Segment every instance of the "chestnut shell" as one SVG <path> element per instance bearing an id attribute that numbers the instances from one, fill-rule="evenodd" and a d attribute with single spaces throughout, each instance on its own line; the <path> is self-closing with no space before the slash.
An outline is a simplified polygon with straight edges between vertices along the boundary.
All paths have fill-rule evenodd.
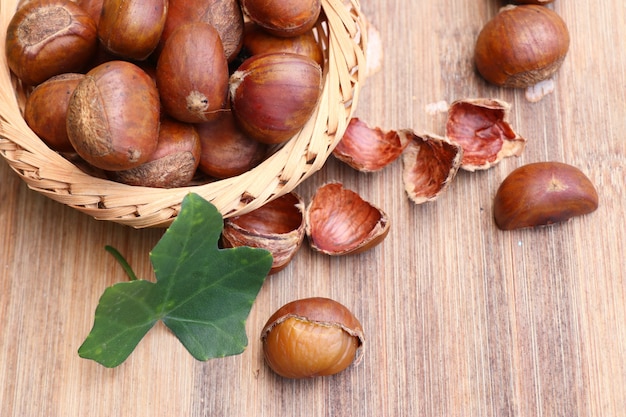
<path id="1" fill-rule="evenodd" d="M 342 138 L 332 152 L 333 156 L 355 169 L 362 172 L 372 172 L 379 171 L 396 160 L 402 153 L 409 143 L 408 135 L 403 135 L 394 130 L 389 130 L 385 131 L 378 127 L 371 127 L 365 122 L 358 118 L 354 117 L 350 120 Z"/>
<path id="2" fill-rule="evenodd" d="M 285 268 L 291 261 L 301 247 L 305 235 L 304 202 L 297 193 L 291 192 L 281 196 L 250 212 L 245 214 L 225 219 L 222 235 L 222 242 L 225 247 L 247 246 L 261 248 L 270 251 L 273 257 L 273 262 L 270 274 L 278 272 Z"/>
<path id="3" fill-rule="evenodd" d="M 241 7 L 246 15 L 254 22 L 273 35 L 286 37 L 299 35 L 311 29 L 317 21 L 321 13 L 321 0 L 240 0 Z"/>
<path id="4" fill-rule="evenodd" d="M 306 232 L 311 248 L 319 252 L 334 256 L 353 254 L 359 253 L 370 249 L 382 242 L 389 232 L 390 226 L 388 215 L 382 210 L 366 201 L 357 193 L 344 187 L 340 182 L 326 184 L 318 188 L 306 211 Z"/>

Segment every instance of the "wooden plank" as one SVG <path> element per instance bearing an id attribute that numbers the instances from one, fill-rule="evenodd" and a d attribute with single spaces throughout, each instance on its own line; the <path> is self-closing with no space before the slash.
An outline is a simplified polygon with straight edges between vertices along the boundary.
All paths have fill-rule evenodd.
<path id="1" fill-rule="evenodd" d="M 460 172 L 449 190 L 433 203 L 416 207 L 404 194 L 400 160 L 379 173 L 359 174 L 332 158 L 297 190 L 308 201 L 318 186 L 334 179 L 389 212 L 393 228 L 382 245 L 361 255 L 333 258 L 311 252 L 306 243 L 288 268 L 266 281 L 248 319 L 249 348 L 241 355 L 202 363 L 194 361 L 163 325 L 153 328 L 124 365 L 112 370 L 79 358 L 76 352 L 91 327 L 98 298 L 107 286 L 125 279 L 124 273 L 102 247 L 112 244 L 127 257 L 140 277 L 153 278 L 147 254 L 161 236 L 161 230 L 136 230 L 95 220 L 29 190 L 5 162 L 0 163 L 0 408 L 1 416 L 77 416 L 81 415 L 298 416 L 618 416 L 626 409 L 626 234 L 624 186 L 626 159 L 626 55 L 626 2 L 607 0 L 600 8 L 593 2 L 555 1 L 551 7 L 564 17 L 571 31 L 571 51 L 556 78 L 556 91 L 536 104 L 526 101 L 523 91 L 502 90 L 486 84 L 474 72 L 471 59 L 475 35 L 501 4 L 493 1 L 369 0 L 360 5 L 383 39 L 383 71 L 372 75 L 362 90 L 356 114 L 376 126 L 443 133 L 444 116 L 426 113 L 427 104 L 467 97 L 497 97 L 513 103 L 512 124 L 529 141 L 525 153 L 484 172 Z M 269 315 L 288 300 L 315 295 L 331 297 L 352 308 L 367 332 L 364 361 L 333 377 L 295 381 L 279 378 L 264 365 L 258 335 Z M 492 200 L 499 183 L 516 166 L 542 160 L 559 160 L 578 166 L 592 179 L 600 192 L 600 207 L 595 213 L 551 228 L 508 232 L 497 231 L 492 220 Z"/>

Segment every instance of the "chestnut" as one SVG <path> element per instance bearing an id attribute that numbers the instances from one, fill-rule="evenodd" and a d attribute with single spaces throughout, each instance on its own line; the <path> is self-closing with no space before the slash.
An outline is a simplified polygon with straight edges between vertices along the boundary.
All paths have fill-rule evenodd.
<path id="1" fill-rule="evenodd" d="M 245 60 L 230 78 L 230 94 L 232 110 L 241 129 L 255 139 L 268 144 L 279 144 L 288 140 L 300 131 L 313 114 L 322 93 L 322 71 L 319 65 L 309 57 L 292 53 L 266 53 L 251 57 Z"/>
<path id="2" fill-rule="evenodd" d="M 363 328 L 359 321 L 348 308 L 333 299 L 321 297 L 310 297 L 289 302 L 276 311 L 268 320 L 261 333 L 264 357 L 267 364 L 275 373 L 283 377 L 294 379 L 333 375 L 345 370 L 353 363 L 361 362 L 364 339 Z"/>
<path id="3" fill-rule="evenodd" d="M 67 118 L 67 131 L 69 139 L 76 151 L 85 161 L 98 168 L 109 171 L 126 170 L 145 163 L 156 149 L 160 122 L 160 109 L 159 96 L 155 83 L 148 74 L 136 65 L 126 61 L 117 60 L 102 64 L 89 71 L 76 87 L 68 105 Z"/>
<path id="4" fill-rule="evenodd" d="M 312 30 L 309 30 L 300 35 L 289 37 L 280 37 L 271 34 L 253 22 L 246 22 L 244 28 L 242 44 L 242 51 L 249 56 L 257 55 L 270 52 L 285 52 L 294 53 L 310 57 L 322 67 L 324 66 L 324 53 Z"/>
<path id="5" fill-rule="evenodd" d="M 148 58 L 158 45 L 165 22 L 168 5 L 167 0 L 151 0 L 147 3 L 143 0 L 103 0 L 98 27 L 98 38 L 107 51 L 117 56 L 127 59 L 140 61 Z"/>
<path id="6" fill-rule="evenodd" d="M 245 14 L 254 22 L 273 35 L 286 37 L 299 35 L 311 29 L 317 21 L 321 13 L 321 0 L 240 0 L 241 6 Z"/>
<path id="7" fill-rule="evenodd" d="M 224 247 L 246 246 L 266 249 L 273 255 L 273 262 L 269 274 L 274 274 L 282 270 L 289 264 L 300 248 L 304 238 L 305 225 L 304 218 L 304 202 L 298 194 L 291 192 L 279 197 L 248 213 L 225 219 L 221 240 Z"/>
<path id="8" fill-rule="evenodd" d="M 201 147 L 199 136 L 194 125 L 181 122 L 166 117 L 161 120 L 159 131 L 157 148 L 151 155 L 146 162 L 134 168 L 128 170 L 107 172 L 108 177 L 112 180 L 130 185 L 160 188 L 170 188 L 188 186 L 195 175 L 200 159 Z"/>
<path id="9" fill-rule="evenodd" d="M 336 256 L 360 253 L 370 249 L 382 242 L 388 234 L 390 227 L 388 215 L 382 210 L 366 201 L 357 193 L 344 187 L 340 182 L 326 184 L 318 188 L 305 212 L 306 232 L 311 248 L 316 251 L 332 256 Z"/>
<path id="10" fill-rule="evenodd" d="M 485 80 L 498 86 L 518 88 L 527 88 L 551 77 L 560 67 L 569 49 L 570 38 L 567 26 L 561 17 L 555 12 L 547 7 L 529 4 L 516 6 L 510 5 L 505 7 L 483 27 L 478 36 L 475 44 L 474 59 L 478 71 Z"/>
<path id="11" fill-rule="evenodd" d="M 73 72 L 81 72 L 95 53 L 97 48 L 97 30 L 95 21 L 80 7 L 70 0 L 36 0 L 26 3 L 18 9 L 8 24 L 5 45 L 7 53 L 7 62 L 10 69 L 25 85 L 37 85 L 53 76 Z"/>
<path id="12" fill-rule="evenodd" d="M 164 44 L 174 30 L 187 23 L 202 22 L 209 24 L 215 28 L 218 32 L 223 45 L 224 51 L 228 61 L 232 61 L 237 55 L 241 49 L 244 24 L 244 20 L 243 13 L 239 5 L 238 0 L 169 0 L 169 4 L 167 16 L 161 38 L 160 45 L 158 49 L 161 50 Z"/>
<path id="13" fill-rule="evenodd" d="M 67 111 L 70 99 L 76 87 L 86 75 L 75 73 L 68 73 L 54 76 L 40 84 L 32 91 L 25 102 L 24 119 L 31 129 L 53 150 L 64 153 L 75 151 L 68 137 L 66 126 Z"/>
<path id="14" fill-rule="evenodd" d="M 269 152 L 269 146 L 253 139 L 248 135 L 242 132 L 236 123 L 232 111 L 226 110 L 217 115 L 215 120 L 197 124 L 196 127 L 201 141 L 201 154 L 199 168 L 202 172 L 214 178 L 221 179 L 232 177 L 245 173 L 256 166 L 266 158 Z"/>
<path id="15" fill-rule="evenodd" d="M 494 216 L 496 224 L 500 229 L 508 230 L 548 225 L 565 221 L 573 217 L 590 213 L 596 210 L 599 204 L 597 191 L 587 176 L 579 169 L 571 165 L 559 162 L 539 162 L 528 164 L 515 169 L 506 177 L 497 190 L 494 201 Z"/>
<path id="16" fill-rule="evenodd" d="M 229 73 L 227 61 L 219 34 L 215 28 L 208 23 L 200 22 L 183 24 L 171 34 L 165 44 L 158 58 L 156 69 L 156 80 L 164 111 L 173 118 L 187 123 L 199 123 L 214 119 L 225 106 L 227 102 Z"/>

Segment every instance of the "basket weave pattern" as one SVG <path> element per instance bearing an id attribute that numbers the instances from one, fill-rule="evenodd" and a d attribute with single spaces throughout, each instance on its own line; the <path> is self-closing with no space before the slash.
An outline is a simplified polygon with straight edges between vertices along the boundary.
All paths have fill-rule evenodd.
<path id="1" fill-rule="evenodd" d="M 16 9 L 19 0 L 1 0 L 0 5 L 0 153 L 31 189 L 100 220 L 107 220 L 137 228 L 168 226 L 177 214 L 182 200 L 187 193 L 193 192 L 212 202 L 225 217 L 243 214 L 261 206 L 272 199 L 291 191 L 299 184 L 321 168 L 343 134 L 357 103 L 359 88 L 365 77 L 366 32 L 358 0 L 322 0 L 323 20 L 316 27 L 319 42 L 324 50 L 326 58 L 322 96 L 313 116 L 299 133 L 260 165 L 242 175 L 205 184 L 179 188 L 163 189 L 131 186 L 91 176 L 57 153 L 48 148 L 27 125 L 22 116 L 26 93 L 20 84 L 10 72 L 6 60 L 5 42 L 7 26 Z"/>

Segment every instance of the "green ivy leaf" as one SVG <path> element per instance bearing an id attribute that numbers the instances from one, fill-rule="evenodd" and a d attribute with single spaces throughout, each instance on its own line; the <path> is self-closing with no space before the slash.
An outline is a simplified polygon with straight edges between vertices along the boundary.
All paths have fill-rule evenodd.
<path id="1" fill-rule="evenodd" d="M 94 360 L 107 367 L 116 367 L 129 356 L 142 338 L 158 320 L 162 321 L 177 337 L 194 358 L 201 360 L 239 354 L 247 347 L 245 322 L 256 297 L 271 267 L 273 256 L 266 250 L 247 247 L 219 249 L 218 242 L 223 226 L 222 216 L 214 206 L 193 192 L 183 199 L 180 213 L 151 252 L 150 257 L 157 279 L 155 283 L 143 280 L 120 283 L 106 289 L 95 312 L 94 326 L 79 350 L 79 356 Z"/>

